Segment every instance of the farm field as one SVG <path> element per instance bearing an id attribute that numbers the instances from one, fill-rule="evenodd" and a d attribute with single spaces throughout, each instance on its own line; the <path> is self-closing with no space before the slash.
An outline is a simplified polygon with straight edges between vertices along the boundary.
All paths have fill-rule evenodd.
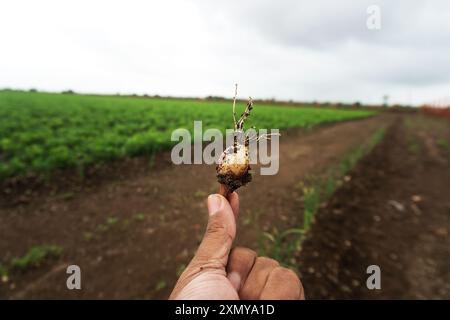
<path id="1" fill-rule="evenodd" d="M 73 168 L 83 171 L 85 166 L 95 163 L 104 162 L 129 156 L 148 155 L 170 148 L 173 144 L 170 139 L 172 131 L 177 128 L 187 128 L 192 132 L 194 120 L 203 120 L 203 129 L 214 128 L 224 130 L 232 125 L 231 101 L 219 102 L 194 100 L 93 96 L 7 91 L 0 91 L 0 179 L 10 177 L 31 174 L 46 174 L 56 169 Z M 286 107 L 256 104 L 257 112 L 249 118 L 248 128 L 253 125 L 259 128 L 276 128 L 283 129 L 297 127 L 308 128 L 314 125 L 371 116 L 373 112 L 361 110 L 341 110 Z M 240 103 L 238 110 L 243 111 L 244 103 Z"/>
<path id="2" fill-rule="evenodd" d="M 141 300 L 162 318 L 213 318 L 260 315 L 286 318 L 308 306 L 308 300 L 450 300 L 450 86 L 447 36 L 450 32 L 450 1 L 348 1 L 339 4 L 328 1 L 196 1 L 74 2 L 25 0 L 2 2 L 0 78 L 0 300 L 118 300 L 114 307 L 101 309 L 119 314 L 120 300 Z M 212 306 L 194 301 L 221 300 L 236 302 Z M 23 309 L 5 301 L 15 315 Z M 150 300 L 175 300 L 168 304 Z M 126 315 L 138 309 L 125 309 Z"/>
<path id="3" fill-rule="evenodd" d="M 369 113 L 337 110 L 260 106 L 267 115 L 266 121 L 257 117 L 255 111 L 254 125 L 272 121 L 268 114 L 299 113 L 288 118 L 280 140 L 280 172 L 274 176 L 255 175 L 252 184 L 238 190 L 241 205 L 236 245 L 250 247 L 294 269 L 300 274 L 309 298 L 450 298 L 450 290 L 441 283 L 450 283 L 448 268 L 450 223 L 448 216 L 450 205 L 445 190 L 449 190 L 450 132 L 449 120 L 426 117 L 419 114 L 396 112 Z M 117 156 L 122 160 L 105 164 L 109 169 L 107 178 L 94 175 L 67 185 L 58 180 L 49 180 L 50 187 L 23 184 L 14 191 L 9 183 L 1 186 L 0 198 L 0 298 L 96 298 L 167 298 L 177 278 L 190 260 L 202 238 L 207 220 L 205 201 L 208 194 L 218 192 L 214 165 L 173 165 L 170 160 L 170 151 L 154 149 L 154 158 L 150 166 L 146 151 L 131 158 L 125 152 Z M 207 109 L 207 102 L 131 98 L 48 95 L 52 98 L 111 101 L 124 100 L 131 110 L 136 102 L 143 115 L 156 108 L 149 103 L 180 103 L 169 108 L 185 111 L 186 123 L 191 120 L 188 110 Z M 361 266 L 381 264 L 385 277 L 385 287 L 379 292 L 367 292 L 364 282 L 365 272 Z M 83 291 L 68 291 L 65 285 L 67 264 L 78 264 L 83 271 Z M 229 103 L 217 103 L 217 119 L 230 120 Z M 68 117 L 61 105 L 53 108 L 59 112 L 44 119 L 60 119 L 60 112 Z M 105 102 L 98 110 L 120 110 Z M 329 124 L 313 127 L 318 119 Z M 143 117 L 127 122 L 132 126 Z M 66 172 L 62 179 L 69 179 L 71 172 Z M 312 126 L 311 130 L 304 130 L 305 126 Z"/>
<path id="4" fill-rule="evenodd" d="M 10 201 L 0 206 L 0 251 L 4 253 L 1 264 L 8 269 L 9 280 L 0 287 L 0 296 L 17 298 L 22 297 L 144 298 L 166 298 L 179 274 L 191 257 L 201 239 L 207 221 L 205 202 L 207 194 L 218 191 L 214 165 L 175 166 L 170 163 L 170 154 L 162 152 L 155 160 L 155 165 L 149 169 L 146 162 L 138 162 L 110 173 L 116 178 L 67 190 L 62 189 L 42 194 L 25 202 L 19 200 L 27 193 L 9 195 Z M 297 184 L 310 174 L 324 170 L 341 159 L 348 152 L 371 138 L 374 133 L 391 121 L 389 117 L 370 117 L 365 119 L 340 123 L 314 129 L 310 132 L 295 130 L 284 130 L 280 146 L 280 172 L 274 176 L 255 175 L 253 183 L 259 188 L 243 188 L 239 191 L 241 202 L 241 216 L 237 244 L 244 245 L 257 249 L 259 237 L 263 230 L 271 232 L 274 226 L 281 228 L 302 223 L 302 196 Z M 31 247 L 56 246 L 62 249 L 59 256 L 45 258 L 39 267 L 30 267 L 22 271 L 16 271 L 10 265 L 15 258 L 26 256 Z M 87 285 L 82 291 L 70 292 L 57 284 L 65 278 L 65 271 L 62 267 L 70 261 L 76 261 L 83 270 L 83 280 Z"/>

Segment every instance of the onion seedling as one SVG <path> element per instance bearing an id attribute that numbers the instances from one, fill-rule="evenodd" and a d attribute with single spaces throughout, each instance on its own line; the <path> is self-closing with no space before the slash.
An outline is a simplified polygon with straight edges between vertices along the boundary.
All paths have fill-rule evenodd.
<path id="1" fill-rule="evenodd" d="M 216 168 L 218 182 L 220 183 L 219 193 L 226 197 L 240 187 L 245 185 L 251 181 L 249 147 L 250 141 L 258 141 L 262 138 L 269 139 L 271 135 L 280 135 L 278 134 L 270 134 L 256 135 L 250 138 L 244 131 L 244 124 L 253 109 L 253 101 L 251 96 L 248 101 L 245 110 L 237 121 L 236 118 L 236 107 L 237 83 L 235 86 L 235 92 L 233 100 L 233 120 L 234 124 L 233 139 L 233 144 L 224 150 L 219 159 Z"/>

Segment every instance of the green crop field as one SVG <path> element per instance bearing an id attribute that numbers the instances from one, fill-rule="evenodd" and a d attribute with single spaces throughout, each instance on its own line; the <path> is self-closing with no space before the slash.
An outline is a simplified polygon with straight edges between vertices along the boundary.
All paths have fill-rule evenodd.
<path id="1" fill-rule="evenodd" d="M 127 97 L 75 95 L 8 91 L 0 91 L 0 178 L 23 175 L 29 173 L 47 173 L 55 169 L 81 166 L 128 156 L 151 154 L 159 150 L 170 148 L 174 144 L 170 140 L 171 133 L 174 129 L 182 127 L 192 130 L 194 120 L 202 120 L 204 129 L 213 128 L 224 130 L 232 127 L 231 102 L 220 102 L 174 99 L 135 98 Z M 321 123 L 339 121 L 369 116 L 371 112 L 359 110 L 345 110 L 302 108 L 261 105 L 256 105 L 247 127 L 253 125 L 259 128 L 272 128 L 309 127 Z M 242 111 L 245 106 L 241 103 L 238 110 Z"/>

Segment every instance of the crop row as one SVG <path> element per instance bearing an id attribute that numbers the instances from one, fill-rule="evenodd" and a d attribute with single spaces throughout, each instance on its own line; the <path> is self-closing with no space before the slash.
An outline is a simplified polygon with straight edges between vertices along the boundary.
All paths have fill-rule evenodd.
<path id="1" fill-rule="evenodd" d="M 172 144 L 170 137 L 173 130 L 180 127 L 193 130 L 193 120 L 202 120 L 204 129 L 213 128 L 224 130 L 232 125 L 231 107 L 229 102 L 221 101 L 217 102 L 179 99 L 147 99 L 126 97 L 74 95 L 7 91 L 0 91 L 0 178 L 35 173 L 43 173 L 59 168 L 82 166 L 101 161 L 107 161 L 127 156 L 151 154 L 159 150 L 169 148 Z M 372 113 L 366 111 L 283 107 L 279 106 L 256 106 L 248 125 L 254 125 L 258 128 L 271 128 L 310 127 L 320 123 L 339 121 L 367 116 Z M 239 110 L 244 109 L 242 104 Z"/>

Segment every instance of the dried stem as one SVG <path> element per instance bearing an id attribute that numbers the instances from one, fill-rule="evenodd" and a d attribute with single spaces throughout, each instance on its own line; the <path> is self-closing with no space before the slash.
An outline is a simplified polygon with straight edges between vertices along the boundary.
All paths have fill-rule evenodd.
<path id="1" fill-rule="evenodd" d="M 234 148 L 234 153 L 237 153 L 237 137 L 235 133 L 237 129 L 236 114 L 236 107 L 237 89 L 238 86 L 236 82 L 235 87 L 235 92 L 233 102 L 233 114 L 234 130 L 234 134 L 233 132 L 234 138 L 233 144 Z"/>
<path id="2" fill-rule="evenodd" d="M 236 110 L 235 112 L 236 107 L 236 103 L 237 93 L 238 84 L 236 82 L 235 87 L 235 92 L 233 100 L 233 114 L 234 126 L 234 130 L 238 129 L 237 128 L 236 115 Z"/>
<path id="3" fill-rule="evenodd" d="M 253 108 L 253 102 L 251 97 L 249 97 L 249 102 L 248 100 L 246 108 L 244 112 L 241 116 L 237 124 L 237 129 L 239 130 L 243 130 L 243 126 L 245 121 L 248 117 L 250 115 L 251 111 Z"/>
<path id="4" fill-rule="evenodd" d="M 246 140 L 251 141 L 253 141 L 257 139 L 258 138 L 258 134 L 256 133 L 252 136 L 254 137 L 250 137 L 249 132 L 247 132 L 245 136 L 246 138 Z M 255 130 L 256 130 L 256 127 L 254 126 L 250 127 Z"/>
<path id="5" fill-rule="evenodd" d="M 269 140 L 272 139 L 269 137 L 274 136 L 281 136 L 281 134 L 279 133 L 272 133 L 268 134 L 263 134 L 259 136 L 256 140 L 257 141 L 258 141 L 262 138 L 266 138 L 264 139 Z"/>

